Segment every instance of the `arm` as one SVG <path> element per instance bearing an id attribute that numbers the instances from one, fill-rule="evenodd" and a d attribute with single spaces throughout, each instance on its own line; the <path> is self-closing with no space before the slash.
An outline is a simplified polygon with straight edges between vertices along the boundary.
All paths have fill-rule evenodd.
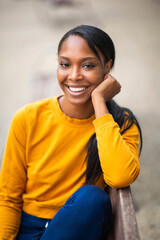
<path id="1" fill-rule="evenodd" d="M 104 181 L 111 187 L 120 188 L 125 187 L 129 185 L 134 182 L 138 175 L 140 170 L 140 167 L 138 159 L 139 132 L 135 124 L 122 135 L 120 133 L 120 129 L 118 125 L 110 114 L 106 114 L 96 119 L 94 123 L 96 134 L 98 149 Z"/>
<path id="2" fill-rule="evenodd" d="M 92 102 L 94 107 L 96 118 L 94 122 L 97 140 L 99 156 L 101 164 L 104 179 L 106 183 L 112 187 L 121 188 L 129 185 L 135 180 L 139 173 L 140 169 L 138 158 L 139 133 L 135 123 L 131 128 L 125 132 L 123 136 L 120 133 L 120 129 L 118 125 L 110 114 L 106 106 L 105 102 L 109 100 L 119 93 L 121 87 L 117 80 L 112 77 L 111 75 L 107 75 L 103 82 L 92 92 Z"/>
<path id="3" fill-rule="evenodd" d="M 98 85 L 98 87 L 93 90 L 92 95 L 92 101 L 95 113 L 96 118 L 97 118 L 104 115 L 105 114 L 109 114 L 109 112 L 106 105 L 106 102 L 113 98 L 116 95 L 120 92 L 121 88 L 121 86 L 117 80 L 110 75 L 106 75 L 103 82 L 102 83 Z"/>
<path id="4" fill-rule="evenodd" d="M 25 156 L 26 134 L 26 129 L 25 112 L 21 110 L 15 116 L 12 121 L 10 129 L 4 154 L 3 162 L 1 171 L 0 180 L 0 239 L 15 239 L 16 235 L 17 235 L 20 224 L 21 218 L 22 198 L 22 194 L 25 190 L 26 176 L 26 172 L 27 166 Z"/>

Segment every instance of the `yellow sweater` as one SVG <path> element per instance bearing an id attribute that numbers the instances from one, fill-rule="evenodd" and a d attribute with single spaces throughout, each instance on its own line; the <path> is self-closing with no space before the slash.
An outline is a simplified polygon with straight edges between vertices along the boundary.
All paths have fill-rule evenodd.
<path id="1" fill-rule="evenodd" d="M 86 163 L 85 159 L 86 155 L 86 144 L 95 131 L 98 143 L 98 148 L 103 174 L 96 184 L 103 188 L 105 183 L 113 187 L 119 188 L 130 185 L 138 176 L 140 169 L 138 158 L 139 132 L 135 124 L 121 136 L 119 127 L 113 119 L 112 115 L 108 114 L 96 119 L 94 115 L 88 119 L 82 120 L 69 118 L 61 110 L 58 103 L 58 98 L 49 98 L 25 106 L 16 113 L 12 121 L 5 150 L 0 179 L 0 240 L 5 239 L 14 239 L 17 234 L 21 218 L 21 209 L 32 215 L 43 218 L 53 218 L 57 211 L 64 205 L 66 200 L 85 182 L 85 177 Z"/>

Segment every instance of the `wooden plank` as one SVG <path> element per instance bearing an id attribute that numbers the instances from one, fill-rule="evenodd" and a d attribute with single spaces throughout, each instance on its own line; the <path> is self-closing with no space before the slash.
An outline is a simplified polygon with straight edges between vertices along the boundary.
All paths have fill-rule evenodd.
<path id="1" fill-rule="evenodd" d="M 137 223 L 132 198 L 130 187 L 125 188 L 121 189 L 117 189 L 111 188 L 109 186 L 109 195 L 111 200 L 113 213 L 112 216 L 112 223 L 108 236 L 107 240 L 137 240 L 141 239 L 139 237 Z"/>

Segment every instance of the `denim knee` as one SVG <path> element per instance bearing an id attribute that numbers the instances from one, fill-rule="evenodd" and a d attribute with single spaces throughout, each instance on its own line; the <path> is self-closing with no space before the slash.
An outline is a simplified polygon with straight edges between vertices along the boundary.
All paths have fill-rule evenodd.
<path id="1" fill-rule="evenodd" d="M 110 199 L 108 195 L 104 190 L 99 187 L 95 185 L 85 185 L 80 188 L 70 197 L 66 203 L 66 205 L 73 205 L 71 204 L 83 205 L 84 208 L 86 208 L 86 210 L 93 210 L 96 215 L 96 211 L 103 214 L 107 213 L 107 214 L 111 215 L 112 209 Z"/>
<path id="2" fill-rule="evenodd" d="M 81 240 L 81 239 L 85 240 L 102 239 L 103 235 L 105 237 L 111 222 L 111 205 L 110 200 L 106 192 L 97 186 L 91 185 L 85 185 L 77 190 L 67 201 L 64 206 L 60 209 L 50 223 L 44 234 L 41 239 L 49 240 L 52 239 L 62 240 L 63 239 L 70 240 L 74 239 Z"/>

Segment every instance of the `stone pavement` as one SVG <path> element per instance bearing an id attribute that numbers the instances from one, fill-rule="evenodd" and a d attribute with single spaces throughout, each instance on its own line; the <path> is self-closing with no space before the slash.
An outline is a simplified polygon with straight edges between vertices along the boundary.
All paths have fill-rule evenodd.
<path id="1" fill-rule="evenodd" d="M 84 24 L 90 24 L 95 25 L 105 30 L 112 38 L 116 47 L 116 62 L 112 74 L 119 80 L 122 85 L 122 91 L 116 98 L 118 103 L 132 109 L 138 118 L 142 127 L 144 142 L 143 151 L 141 157 L 141 173 L 137 181 L 132 185 L 132 189 L 141 239 L 144 240 L 156 240 L 160 239 L 160 194 L 159 190 L 160 170 L 160 164 L 159 160 L 160 152 L 160 120 L 160 111 L 159 107 L 160 99 L 160 83 L 159 79 L 160 69 L 159 65 L 160 55 L 159 41 L 160 37 L 160 0 L 98 0 L 74 0 L 75 4 L 67 6 L 67 5 L 59 7 L 52 4 L 52 0 L 0 0 L 0 65 L 1 67 L 0 76 L 0 157 L 2 158 L 6 138 L 10 122 L 13 115 L 17 109 L 27 103 L 40 98 L 59 94 L 60 92 L 56 79 L 57 51 L 57 46 L 58 42 L 64 33 L 71 28 L 77 25 Z"/>

